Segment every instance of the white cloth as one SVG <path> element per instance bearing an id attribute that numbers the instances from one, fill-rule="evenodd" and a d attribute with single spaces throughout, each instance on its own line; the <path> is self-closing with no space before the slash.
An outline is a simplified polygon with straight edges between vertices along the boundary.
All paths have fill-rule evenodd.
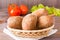
<path id="1" fill-rule="evenodd" d="M 20 37 L 22 38 L 16 36 L 9 31 L 8 29 L 4 28 L 3 32 L 12 37 L 13 39 L 18 40 L 36 40 L 41 39 L 45 37 L 47 37 L 51 35 L 56 33 L 57 31 L 57 29 L 52 29 L 47 36 L 46 36 L 39 38 L 24 38 Z"/>

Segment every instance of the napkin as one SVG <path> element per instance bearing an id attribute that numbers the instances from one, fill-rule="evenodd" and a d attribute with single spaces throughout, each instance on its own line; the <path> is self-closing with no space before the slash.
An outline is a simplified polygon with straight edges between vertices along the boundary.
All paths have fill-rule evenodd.
<path id="1" fill-rule="evenodd" d="M 41 39 L 45 37 L 47 37 L 51 35 L 56 33 L 57 31 L 57 29 L 53 29 L 49 32 L 47 36 L 45 36 L 38 38 L 26 38 L 18 37 L 13 34 L 6 28 L 4 28 L 3 32 L 10 36 L 11 37 L 15 40 L 37 40 Z"/>

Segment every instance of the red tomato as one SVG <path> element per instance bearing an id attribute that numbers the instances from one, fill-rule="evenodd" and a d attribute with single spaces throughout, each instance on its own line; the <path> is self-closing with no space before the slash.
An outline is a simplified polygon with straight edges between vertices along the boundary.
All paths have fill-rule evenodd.
<path id="1" fill-rule="evenodd" d="M 27 14 L 28 10 L 28 7 L 27 6 L 22 4 L 21 6 L 20 4 L 20 8 L 22 12 L 22 16 L 23 15 Z"/>
<path id="2" fill-rule="evenodd" d="M 21 15 L 21 9 L 15 4 L 10 4 L 8 7 L 8 12 L 10 16 L 17 16 Z"/>

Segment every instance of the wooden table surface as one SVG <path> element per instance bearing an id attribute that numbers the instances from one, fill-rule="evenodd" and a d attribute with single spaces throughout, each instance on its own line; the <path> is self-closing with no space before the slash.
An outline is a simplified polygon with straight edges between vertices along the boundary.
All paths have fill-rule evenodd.
<path id="1" fill-rule="evenodd" d="M 50 36 L 46 38 L 40 39 L 43 40 L 60 40 L 60 17 L 55 17 L 55 28 L 58 29 L 58 32 L 53 35 Z M 15 40 L 6 34 L 4 33 L 3 32 L 4 27 L 6 27 L 6 23 L 5 23 L 1 21 L 0 22 L 0 40 Z M 3 18 L 5 17 L 6 18 L 5 15 Z M 4 19 L 2 19 L 4 20 L 6 19 Z"/>

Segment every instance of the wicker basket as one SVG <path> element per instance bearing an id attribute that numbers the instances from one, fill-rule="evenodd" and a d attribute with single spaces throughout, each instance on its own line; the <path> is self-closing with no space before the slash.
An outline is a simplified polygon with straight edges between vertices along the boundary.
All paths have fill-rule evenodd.
<path id="1" fill-rule="evenodd" d="M 8 30 L 9 30 L 15 35 L 19 37 L 30 38 L 36 38 L 44 36 L 47 36 L 50 31 L 51 30 L 55 27 L 54 26 L 53 24 L 51 27 L 43 29 L 37 30 L 24 30 L 14 29 L 7 26 Z"/>

